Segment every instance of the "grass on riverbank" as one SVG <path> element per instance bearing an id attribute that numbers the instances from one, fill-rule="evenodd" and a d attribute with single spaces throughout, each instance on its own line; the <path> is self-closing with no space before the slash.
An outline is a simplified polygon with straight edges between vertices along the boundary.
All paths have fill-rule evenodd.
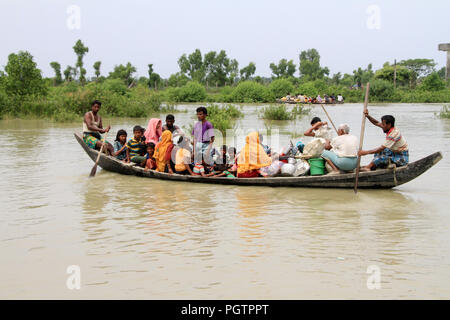
<path id="1" fill-rule="evenodd" d="M 75 85 L 70 83 L 66 85 L 58 87 L 52 87 L 47 96 L 38 96 L 10 97 L 0 94 L 0 102 L 1 114 L 11 117 L 23 118 L 33 116 L 36 118 L 41 118 L 50 119 L 59 122 L 72 121 L 79 118 L 87 111 L 88 111 L 93 100 L 100 100 L 102 103 L 102 112 L 103 116 L 116 117 L 132 117 L 134 118 L 145 117 L 162 110 L 165 112 L 176 112 L 176 107 L 170 103 L 163 107 L 160 93 L 149 90 L 144 87 L 138 87 L 131 90 L 119 82 L 111 81 L 106 84 L 91 83 L 83 87 Z"/>
<path id="2" fill-rule="evenodd" d="M 438 113 L 439 118 L 444 119 L 450 119 L 450 111 L 449 106 L 446 105 L 442 107 L 442 109 L 439 114 Z"/>
<path id="3" fill-rule="evenodd" d="M 103 82 L 91 82 L 83 86 L 73 82 L 68 82 L 56 87 L 49 86 L 47 96 L 8 96 L 0 87 L 0 116 L 24 118 L 32 117 L 50 119 L 60 122 L 71 121 L 78 119 L 88 110 L 92 101 L 96 99 L 102 101 L 102 115 L 112 117 L 147 117 L 158 112 L 173 113 L 178 111 L 175 104 L 185 102 L 210 103 L 273 103 L 282 92 L 294 88 L 293 94 L 301 93 L 313 96 L 319 94 L 343 94 L 347 103 L 362 102 L 364 98 L 364 90 L 347 88 L 342 86 L 328 85 L 323 79 L 304 83 L 296 87 L 285 81 L 274 86 L 275 81 L 270 85 L 265 85 L 252 81 L 244 81 L 234 86 L 229 86 L 207 89 L 202 84 L 191 82 L 179 88 L 168 88 L 158 91 L 151 89 L 144 85 L 138 85 L 130 89 L 119 79 L 108 79 Z M 441 90 L 429 91 L 419 88 L 415 89 L 401 88 L 394 89 L 388 82 L 378 81 L 371 84 L 371 91 L 370 102 L 431 103 L 450 102 L 450 89 L 446 88 Z M 288 120 L 292 118 L 294 111 L 288 111 L 283 107 L 270 106 L 264 113 L 263 118 L 278 120 Z M 217 119 L 218 123 L 224 122 L 223 128 L 228 127 L 225 113 L 221 119 Z M 289 86 L 284 89 L 283 84 Z"/>

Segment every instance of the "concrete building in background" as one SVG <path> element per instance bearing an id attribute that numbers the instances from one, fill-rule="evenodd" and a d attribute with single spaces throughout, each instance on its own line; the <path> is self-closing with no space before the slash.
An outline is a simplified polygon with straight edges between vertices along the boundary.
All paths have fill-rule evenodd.
<path id="1" fill-rule="evenodd" d="M 439 44 L 438 49 L 441 51 L 446 51 L 447 53 L 446 70 L 445 75 L 445 79 L 448 80 L 450 76 L 450 43 L 447 43 L 443 44 Z"/>

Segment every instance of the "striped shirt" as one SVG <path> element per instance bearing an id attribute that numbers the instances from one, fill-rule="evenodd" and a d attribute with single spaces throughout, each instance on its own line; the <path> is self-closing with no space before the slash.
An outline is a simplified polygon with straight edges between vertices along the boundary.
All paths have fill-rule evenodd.
<path id="1" fill-rule="evenodd" d="M 128 141 L 127 144 L 127 148 L 129 149 L 129 153 L 130 157 L 139 156 L 143 155 L 142 154 L 142 149 L 143 151 L 146 147 L 144 142 L 142 141 L 136 141 L 134 137 Z"/>
<path id="2" fill-rule="evenodd" d="M 194 168 L 193 169 L 193 174 L 196 175 L 200 175 L 205 172 L 204 166 L 201 164 L 195 164 Z"/>
<path id="3" fill-rule="evenodd" d="M 395 127 L 394 127 L 390 129 L 386 135 L 386 139 L 383 145 L 384 147 L 389 149 L 396 153 L 408 150 L 408 146 L 406 141 L 403 137 L 399 130 Z"/>

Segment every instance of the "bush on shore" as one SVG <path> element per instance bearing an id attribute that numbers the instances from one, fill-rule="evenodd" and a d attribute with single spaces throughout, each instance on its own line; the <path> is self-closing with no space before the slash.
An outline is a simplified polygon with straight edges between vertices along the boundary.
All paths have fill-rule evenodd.
<path id="1" fill-rule="evenodd" d="M 204 102 L 207 96 L 205 87 L 197 82 L 189 82 L 181 87 L 171 87 L 165 90 L 165 94 L 166 100 L 173 102 Z"/>
<path id="2" fill-rule="evenodd" d="M 133 88 L 133 90 L 124 91 L 113 83 L 106 81 L 102 84 L 98 83 L 92 83 L 84 87 L 74 86 L 70 83 L 66 86 L 56 87 L 51 87 L 47 96 L 36 96 L 32 95 L 19 97 L 18 96 L 8 97 L 0 90 L 0 110 L 2 115 L 7 114 L 14 117 L 26 117 L 33 116 L 39 118 L 45 118 L 52 119 L 56 121 L 72 121 L 82 116 L 90 107 L 92 101 L 96 99 L 102 101 L 102 114 L 106 116 L 127 117 L 144 117 L 159 111 L 161 107 L 161 98 L 159 94 L 142 87 Z"/>
<path id="3" fill-rule="evenodd" d="M 240 83 L 233 91 L 230 96 L 232 102 L 244 103 L 265 102 L 270 102 L 275 100 L 275 96 L 268 89 L 268 88 L 256 82 L 250 81 L 245 81 Z"/>
<path id="4" fill-rule="evenodd" d="M 263 108 L 260 113 L 260 117 L 267 120 L 295 120 L 302 117 L 303 115 L 308 114 L 310 110 L 300 105 L 293 107 L 290 111 L 287 106 L 282 104 L 280 105 L 271 105 Z"/>

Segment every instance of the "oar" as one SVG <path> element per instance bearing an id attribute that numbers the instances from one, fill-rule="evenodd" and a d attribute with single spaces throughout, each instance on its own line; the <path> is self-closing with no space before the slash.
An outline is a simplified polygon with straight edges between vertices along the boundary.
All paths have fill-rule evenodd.
<path id="1" fill-rule="evenodd" d="M 362 117 L 362 121 L 360 137 L 359 151 L 361 151 L 363 146 L 363 142 L 365 129 L 365 118 L 366 120 L 365 112 L 367 109 L 369 94 L 369 83 L 367 83 L 364 104 L 364 109 Z M 357 193 L 358 183 L 360 168 L 361 157 L 358 152 L 357 164 L 356 169 L 355 179 L 354 192 Z"/>
<path id="2" fill-rule="evenodd" d="M 324 106 L 323 105 L 322 103 L 321 106 L 326 115 L 331 123 L 337 134 L 338 134 L 338 132 L 331 118 L 327 112 Z"/>
<path id="3" fill-rule="evenodd" d="M 94 177 L 96 173 L 98 164 L 101 154 L 103 151 L 105 144 L 106 146 L 106 141 L 107 133 L 109 132 L 106 132 L 104 136 L 104 141 L 101 147 L 96 160 L 95 164 L 92 169 L 90 173 L 89 177 Z"/>

